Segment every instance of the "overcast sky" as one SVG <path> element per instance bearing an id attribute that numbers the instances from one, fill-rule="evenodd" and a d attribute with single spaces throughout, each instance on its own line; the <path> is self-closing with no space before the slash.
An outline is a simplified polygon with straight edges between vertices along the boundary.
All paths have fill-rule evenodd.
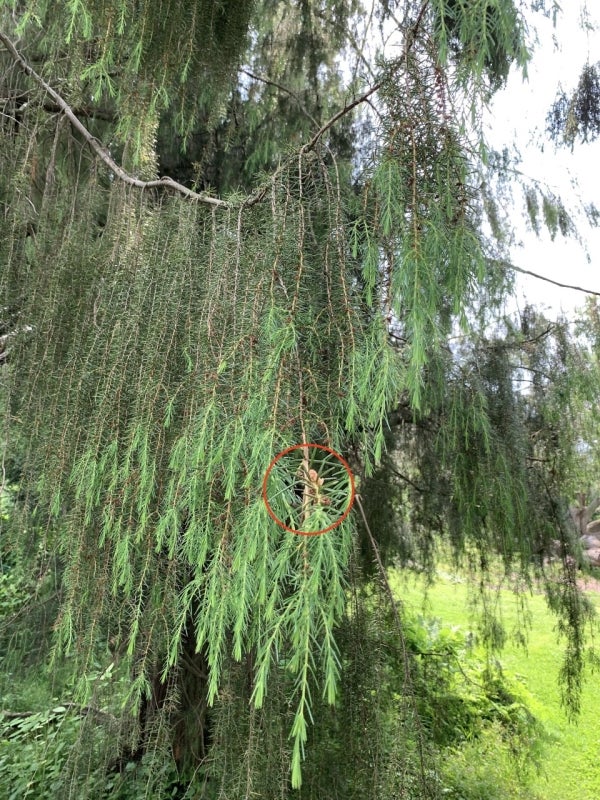
<path id="1" fill-rule="evenodd" d="M 530 79 L 524 84 L 520 73 L 511 73 L 506 88 L 495 96 L 488 117 L 488 140 L 496 149 L 509 148 L 516 142 L 522 159 L 519 169 L 527 175 L 542 182 L 562 198 L 567 209 L 572 212 L 582 202 L 600 207 L 600 140 L 588 145 L 576 144 L 573 153 L 566 147 L 556 149 L 544 132 L 546 116 L 560 86 L 569 94 L 576 85 L 582 68 L 588 59 L 591 65 L 600 61 L 600 2 L 588 3 L 588 22 L 594 25 L 594 30 L 581 30 L 581 15 L 584 4 L 578 0 L 564 0 L 562 12 L 558 15 L 556 28 L 539 13 L 531 16 L 537 32 L 538 43 L 528 70 Z M 545 230 L 538 239 L 527 227 L 524 217 L 524 201 L 518 195 L 514 211 L 514 225 L 516 237 L 522 244 L 511 249 L 511 260 L 515 264 L 561 282 L 578 285 L 600 292 L 600 229 L 591 229 L 584 217 L 577 220 L 586 249 L 574 239 L 563 240 L 559 232 L 553 243 Z M 554 316 L 562 309 L 570 316 L 575 306 L 583 305 L 585 295 L 524 276 L 519 276 L 517 292 L 520 306 L 527 302 L 547 306 Z"/>

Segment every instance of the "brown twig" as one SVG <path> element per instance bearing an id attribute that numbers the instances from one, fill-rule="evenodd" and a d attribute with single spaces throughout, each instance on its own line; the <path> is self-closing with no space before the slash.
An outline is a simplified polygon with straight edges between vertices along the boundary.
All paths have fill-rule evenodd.
<path id="1" fill-rule="evenodd" d="M 306 108 L 297 94 L 285 86 L 269 78 L 258 75 L 244 68 L 241 68 L 237 71 L 255 80 L 278 89 L 293 98 L 304 115 L 316 126 L 319 124 Z"/>
<path id="2" fill-rule="evenodd" d="M 340 118 L 344 116 L 352 110 L 358 105 L 368 100 L 370 96 L 380 89 L 384 82 L 379 81 L 358 97 L 347 103 L 322 126 L 314 135 L 311 140 L 303 145 L 300 150 L 301 154 L 307 153 L 313 149 L 325 132 L 331 128 Z"/>
<path id="3" fill-rule="evenodd" d="M 563 283 L 549 278 L 515 265 L 503 259 L 491 259 L 489 264 L 508 270 L 512 270 L 529 275 L 535 278 L 563 288 L 566 288 L 592 295 L 600 296 L 600 291 L 596 291 L 575 285 Z"/>

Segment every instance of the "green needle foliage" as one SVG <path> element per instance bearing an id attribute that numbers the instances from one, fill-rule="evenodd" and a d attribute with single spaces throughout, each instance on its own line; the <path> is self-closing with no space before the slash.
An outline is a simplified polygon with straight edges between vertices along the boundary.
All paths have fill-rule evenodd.
<path id="1" fill-rule="evenodd" d="M 363 577 L 355 515 L 325 535 L 301 538 L 283 530 L 270 517 L 262 497 L 263 477 L 276 454 L 301 442 L 319 443 L 346 455 L 363 474 L 366 505 L 389 445 L 390 414 L 399 407 L 407 413 L 400 436 L 415 480 L 428 479 L 427 497 L 395 510 L 374 531 L 383 549 L 402 551 L 394 532 L 400 520 L 426 533 L 414 553 L 431 555 L 431 531 L 449 532 L 457 552 L 476 551 L 483 566 L 490 547 L 529 570 L 533 544 L 527 516 L 535 503 L 531 475 L 526 473 L 528 404 L 514 394 L 514 366 L 499 343 L 483 365 L 475 338 L 462 354 L 450 351 L 447 340 L 458 328 L 468 339 L 508 281 L 489 263 L 479 227 L 478 169 L 466 131 L 483 98 L 505 79 L 510 64 L 526 62 L 523 29 L 513 2 L 407 4 L 401 56 L 376 66 L 380 122 L 367 155 L 353 141 L 350 113 L 326 122 L 345 103 L 334 63 L 358 10 L 353 3 L 128 2 L 12 3 L 0 2 L 3 116 L 0 125 L 0 286 L 3 324 L 10 335 L 9 358 L 1 373 L 10 456 L 22 491 L 11 534 L 17 544 L 34 514 L 35 529 L 59 564 L 58 610 L 53 625 L 52 665 L 75 680 L 77 703 L 90 704 L 101 690 L 89 679 L 111 643 L 121 682 L 107 701 L 120 730 L 87 759 L 73 751 L 68 796 L 79 790 L 76 775 L 102 769 L 114 777 L 128 762 L 157 797 L 173 776 L 156 766 L 174 761 L 182 781 L 208 780 L 207 797 L 287 797 L 288 783 L 305 797 L 391 797 L 395 789 L 433 797 L 425 765 L 427 746 L 412 696 L 409 653 L 404 652 L 404 693 L 399 720 L 389 727 L 376 676 L 385 676 L 385 633 L 373 632 L 369 654 L 359 640 L 369 614 L 358 598 Z M 577 596 L 571 569 L 569 591 L 552 595 L 557 611 L 568 617 L 570 688 L 578 688 L 585 610 Z M 326 730 L 334 730 L 340 751 L 361 735 L 368 744 L 347 762 L 352 778 L 331 790 L 322 763 Z M 348 493 L 348 475 L 340 470 L 325 474 L 331 505 L 315 505 L 307 522 L 312 533 L 330 525 Z M 283 517 L 295 513 L 289 487 L 291 472 L 274 477 L 269 491 Z M 247 64 L 272 70 L 261 92 L 233 76 L 248 47 Z M 142 185 L 174 158 L 186 187 Z M 94 141 L 58 112 L 50 87 L 85 121 Z M 539 553 L 546 553 L 559 510 L 544 508 Z M 269 92 L 291 73 L 291 63 L 299 70 L 283 105 Z M 335 704 L 364 728 L 355 732 L 332 717 Z M 303 783 L 303 761 L 316 752 L 310 783 Z M 191 189 L 208 189 L 216 177 L 220 203 Z M 464 93 L 456 93 L 449 76 L 455 67 Z M 132 173 L 127 184 L 114 162 Z M 435 523 L 448 510 L 448 526 Z"/>
<path id="2" fill-rule="evenodd" d="M 586 63 L 583 68 L 576 88 L 569 98 L 564 90 L 559 92 L 547 116 L 547 129 L 552 139 L 558 144 L 564 143 L 573 147 L 577 138 L 584 142 L 592 141 L 597 138 L 600 130 L 600 80 L 598 64 L 592 64 Z"/>

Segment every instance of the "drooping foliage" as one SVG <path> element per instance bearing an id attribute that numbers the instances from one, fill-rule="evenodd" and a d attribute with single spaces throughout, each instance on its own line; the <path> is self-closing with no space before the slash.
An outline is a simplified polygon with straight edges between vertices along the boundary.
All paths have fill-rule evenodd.
<path id="1" fill-rule="evenodd" d="M 405 516 L 398 540 L 382 538 L 382 548 L 389 559 L 396 557 L 430 571 L 434 563 L 440 540 L 450 543 L 451 551 L 476 574 L 488 572 L 500 552 L 507 582 L 513 586 L 539 578 L 568 643 L 562 668 L 563 700 L 569 714 L 576 715 L 583 662 L 578 630 L 593 618 L 593 609 L 577 589 L 577 575 L 582 563 L 576 536 L 568 520 L 567 498 L 573 497 L 582 482 L 593 481 L 593 469 L 584 473 L 580 452 L 594 446 L 595 415 L 588 402 L 595 392 L 595 367 L 586 363 L 590 353 L 571 343 L 566 320 L 550 323 L 529 307 L 523 310 L 519 327 L 506 319 L 503 330 L 478 337 L 459 337 L 453 353 L 447 352 L 445 369 L 446 391 L 426 414 L 414 414 L 407 402 L 396 409 L 390 444 L 382 466 L 368 481 L 365 495 L 371 517 L 386 531 L 386 518 Z M 479 635 L 492 649 L 502 646 L 506 633 L 493 615 L 482 615 Z M 549 554 L 562 563 L 562 572 L 556 573 L 548 563 Z M 400 511 L 408 507 L 413 511 L 409 518 Z"/>
<path id="2" fill-rule="evenodd" d="M 199 115 L 209 109 L 219 111 L 220 99 L 247 41 L 253 2 L 238 3 L 225 0 L 214 2 L 151 0 L 140 3 L 124 0 L 88 3 L 77 0 L 57 9 L 54 3 L 42 0 L 24 5 L 16 4 L 14 30 L 36 44 L 36 60 L 52 68 L 48 76 L 65 83 L 65 98 L 74 107 L 95 117 L 98 109 L 115 124 L 111 128 L 112 144 L 125 148 L 124 159 L 136 167 L 144 169 L 143 159 L 152 151 L 159 118 L 167 113 L 172 131 L 187 139 Z M 7 10 L 13 3 L 4 3 Z M 69 56 L 64 58 L 65 46 Z"/>
<path id="3" fill-rule="evenodd" d="M 467 4 L 465 0 L 443 0 L 434 3 L 438 45 L 444 57 L 449 50 L 455 58 L 458 76 L 464 81 L 479 80 L 485 75 L 492 93 L 503 85 L 513 64 L 525 67 L 529 58 L 523 35 L 525 28 L 523 18 L 515 5 L 497 0 L 476 0 Z"/>
<path id="4" fill-rule="evenodd" d="M 93 749 L 73 761 L 67 796 L 83 796 L 74 775 L 146 764 L 148 791 L 160 792 L 169 775 L 151 765 L 173 762 L 186 782 L 200 771 L 214 797 L 286 797 L 289 783 L 305 797 L 391 797 L 401 784 L 416 797 L 434 796 L 424 765 L 427 753 L 410 678 L 410 653 L 403 653 L 406 676 L 398 719 L 391 724 L 382 702 L 370 701 L 385 670 L 385 633 L 368 636 L 369 606 L 358 598 L 363 575 L 355 514 L 324 536 L 298 537 L 277 527 L 262 501 L 262 478 L 276 454 L 298 443 L 315 442 L 343 453 L 362 474 L 367 511 L 394 412 L 403 419 L 395 437 L 416 490 L 408 508 L 390 507 L 374 536 L 390 556 L 403 546 L 394 530 L 399 519 L 412 538 L 411 557 L 433 556 L 433 532 L 448 534 L 456 553 L 499 554 L 525 572 L 536 559 L 541 570 L 561 513 L 557 498 L 568 466 L 558 468 L 552 485 L 529 464 L 550 429 L 544 416 L 537 428 L 527 415 L 545 412 L 515 393 L 511 345 L 472 338 L 486 307 L 506 288 L 506 274 L 488 261 L 478 225 L 477 170 L 466 131 L 483 97 L 505 79 L 510 63 L 526 63 L 522 26 L 513 2 L 408 4 L 400 31 L 401 55 L 378 65 L 369 153 L 353 143 L 350 105 L 335 61 L 357 8 L 354 3 L 105 3 L 1 3 L 3 113 L 0 182 L 1 321 L 9 341 L 2 388 L 22 515 L 12 514 L 14 540 L 33 528 L 56 559 L 59 591 L 52 654 L 54 668 L 75 676 L 92 674 L 107 642 L 119 675 L 120 704 L 111 717 L 107 751 Z M 572 642 L 571 689 L 580 678 L 581 633 L 588 614 L 577 593 L 564 534 L 565 588 L 552 595 Z M 47 85 L 55 89 L 106 150 L 103 159 L 48 99 Z M 142 187 L 168 167 L 189 188 L 220 192 L 220 204 L 162 186 Z M 346 760 L 348 775 L 327 773 L 323 742 L 330 736 Z M 335 702 L 372 737 L 363 749 L 330 708 Z M 83 705 L 110 692 L 104 679 L 79 683 L 77 698 Z M 314 533 L 335 521 L 333 510 L 324 505 L 304 521 Z M 466 94 L 461 107 L 448 75 L 456 67 Z M 124 184 L 108 157 L 132 172 L 139 185 Z M 568 438 L 547 444 L 549 457 L 572 446 Z M 458 329 L 469 343 L 457 351 L 447 343 Z M 27 72 L 6 42 L 39 74 Z M 556 415 L 568 404 L 556 390 Z M 540 513 L 538 525 L 528 524 L 533 507 Z M 283 477 L 272 493 L 290 491 Z M 309 761 L 312 744 L 323 760 Z M 302 784 L 303 759 L 310 780 Z"/>
<path id="5" fill-rule="evenodd" d="M 600 78 L 597 64 L 587 64 L 583 68 L 576 89 L 569 95 L 563 90 L 559 92 L 547 116 L 547 129 L 552 139 L 558 143 L 564 143 L 573 147 L 577 139 L 583 142 L 590 142 L 595 140 L 600 132 Z"/>

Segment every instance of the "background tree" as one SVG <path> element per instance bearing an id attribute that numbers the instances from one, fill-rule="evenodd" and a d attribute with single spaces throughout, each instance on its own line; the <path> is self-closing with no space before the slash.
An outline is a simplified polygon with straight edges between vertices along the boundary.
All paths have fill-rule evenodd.
<path id="1" fill-rule="evenodd" d="M 402 670 L 397 717 L 390 723 L 385 691 L 377 698 L 390 626 L 376 623 L 380 608 L 362 590 L 370 561 L 378 541 L 386 558 L 398 551 L 431 563 L 435 531 L 484 573 L 491 553 L 500 553 L 508 570 L 541 573 L 558 525 L 563 546 L 563 576 L 548 575 L 548 594 L 568 636 L 566 694 L 575 708 L 588 608 L 578 593 L 561 491 L 574 449 L 570 427 L 555 424 L 570 408 L 563 381 L 570 346 L 560 334 L 507 330 L 502 338 L 484 334 L 510 282 L 494 246 L 482 239 L 478 186 L 485 168 L 476 122 L 483 102 L 505 79 L 511 63 L 524 68 L 528 57 L 520 13 L 510 0 L 477 3 L 429 2 L 377 6 L 378 23 L 394 27 L 400 46 L 394 58 L 369 62 L 365 42 L 374 23 L 367 12 L 350 2 L 107 2 L 1 3 L 2 115 L 0 248 L 3 335 L 11 337 L 2 373 L 8 439 L 6 461 L 19 481 L 21 514 L 11 515 L 15 551 L 28 551 L 28 534 L 43 538 L 43 551 L 57 560 L 57 591 L 52 660 L 57 675 L 79 677 L 77 702 L 119 694 L 103 724 L 84 714 L 79 734 L 94 743 L 57 780 L 69 796 L 93 795 L 100 773 L 115 774 L 130 764 L 158 797 L 171 780 L 170 763 L 186 786 L 209 797 L 286 797 L 289 783 L 308 797 L 386 797 L 401 789 L 420 797 L 434 796 L 428 737 L 420 723 L 411 663 L 399 615 L 393 618 Z M 263 477 L 275 453 L 300 442 L 319 442 L 347 455 L 362 476 L 365 505 L 379 502 L 375 484 L 384 463 L 386 516 L 351 517 L 330 534 L 300 539 L 275 527 L 260 496 Z M 528 398 L 514 391 L 519 369 L 536 376 L 535 358 L 544 359 L 552 379 L 535 383 Z M 407 465 L 381 462 L 394 438 Z M 497 622 L 486 616 L 484 634 L 492 646 L 501 639 Z M 342 54 L 348 45 L 354 85 L 345 84 Z M 285 516 L 287 485 L 272 489 Z M 357 120 L 352 111 L 369 103 L 373 114 Z M 411 544 L 397 535 L 399 509 Z M 336 517 L 325 506 L 314 528 Z M 335 757 L 346 768 L 332 773 L 326 765 Z M 373 74 L 358 90 L 362 70 L 353 59 Z"/>

